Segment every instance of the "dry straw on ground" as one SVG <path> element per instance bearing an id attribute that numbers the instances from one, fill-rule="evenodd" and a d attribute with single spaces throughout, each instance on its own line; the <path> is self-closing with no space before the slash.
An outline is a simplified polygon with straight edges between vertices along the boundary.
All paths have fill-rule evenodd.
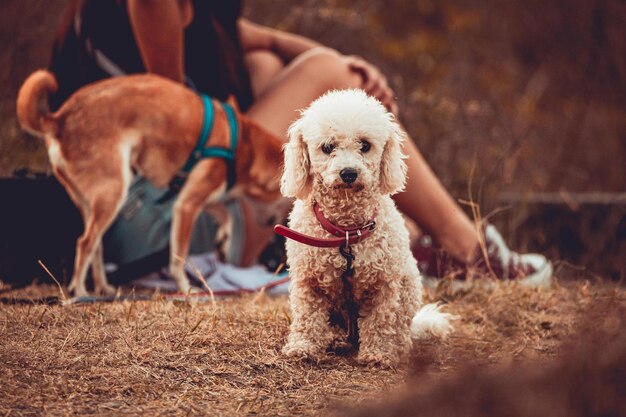
<path id="1" fill-rule="evenodd" d="M 454 335 L 444 342 L 427 342 L 416 347 L 411 364 L 396 370 L 369 368 L 356 364 L 353 357 L 332 357 L 320 364 L 287 359 L 279 353 L 288 329 L 289 315 L 286 299 L 250 296 L 220 300 L 215 303 L 189 305 L 161 300 L 68 306 L 64 307 L 35 304 L 10 304 L 24 298 L 37 299 L 59 293 L 54 286 L 34 286 L 2 294 L 5 304 L 0 306 L 0 415 L 28 415 L 111 414 L 310 415 L 325 414 L 342 407 L 375 401 L 412 378 L 422 375 L 437 378 L 451 375 L 470 360 L 482 366 L 522 359 L 533 361 L 550 361 L 559 351 L 563 342 L 569 342 L 591 306 L 626 306 L 624 289 L 607 284 L 575 282 L 556 286 L 549 290 L 531 290 L 509 285 L 452 295 L 443 288 L 430 297 L 447 302 L 446 309 L 460 316 Z M 604 319 L 600 314 L 597 325 L 602 326 Z"/>

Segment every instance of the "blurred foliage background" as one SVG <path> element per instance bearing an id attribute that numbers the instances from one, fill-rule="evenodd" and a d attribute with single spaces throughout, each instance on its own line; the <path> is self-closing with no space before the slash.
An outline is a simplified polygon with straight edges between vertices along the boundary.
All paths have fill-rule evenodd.
<path id="1" fill-rule="evenodd" d="M 297 0 L 248 0 L 244 13 L 253 21 L 311 37 L 346 54 L 359 54 L 382 68 L 397 93 L 402 121 L 440 178 L 456 198 L 467 199 L 471 195 L 485 213 L 505 209 L 502 194 L 514 195 L 513 206 L 493 218 L 521 249 L 540 249 L 555 257 L 586 265 L 620 280 L 626 273 L 626 203 L 618 198 L 613 202 L 583 206 L 568 201 L 567 195 L 583 192 L 624 193 L 626 186 L 626 3 L 622 0 L 385 0 Z M 11 0 L 0 3 L 0 177 L 22 166 L 46 170 L 46 158 L 38 141 L 20 134 L 14 118 L 14 100 L 19 85 L 32 70 L 46 65 L 53 33 L 66 1 Z M 563 196 L 563 204 L 545 206 L 525 202 L 524 196 L 539 192 L 553 192 Z"/>
<path id="2" fill-rule="evenodd" d="M 293 7 L 278 7 L 276 0 L 248 1 L 250 18 L 258 16 L 272 26 L 301 33 L 335 47 L 345 53 L 362 55 L 384 69 L 399 96 L 402 120 L 444 182 L 458 193 L 467 194 L 467 181 L 472 165 L 476 165 L 475 180 L 485 182 L 484 186 L 516 190 L 623 191 L 626 174 L 626 83 L 626 5 L 623 1 L 587 0 L 550 1 L 447 0 L 343 1 L 304 1 Z"/>

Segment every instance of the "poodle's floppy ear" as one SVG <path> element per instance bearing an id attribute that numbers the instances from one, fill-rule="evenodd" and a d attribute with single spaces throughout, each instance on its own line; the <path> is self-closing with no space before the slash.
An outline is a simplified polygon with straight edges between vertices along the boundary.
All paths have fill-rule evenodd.
<path id="1" fill-rule="evenodd" d="M 406 157 L 402 152 L 401 144 L 405 139 L 405 134 L 395 120 L 391 120 L 392 128 L 388 139 L 384 147 L 381 161 L 380 174 L 380 188 L 382 193 L 391 195 L 399 192 L 404 189 L 406 178 L 407 167 L 404 161 Z"/>
<path id="2" fill-rule="evenodd" d="M 281 193 L 287 197 L 294 197 L 303 200 L 310 191 L 310 181 L 309 174 L 310 162 L 307 147 L 303 140 L 300 119 L 291 125 L 288 131 L 289 140 L 284 146 L 284 168 L 280 183 Z"/>

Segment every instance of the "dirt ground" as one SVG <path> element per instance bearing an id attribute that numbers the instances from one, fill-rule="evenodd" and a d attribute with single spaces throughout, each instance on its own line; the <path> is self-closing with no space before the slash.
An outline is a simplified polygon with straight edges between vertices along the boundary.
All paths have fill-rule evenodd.
<path id="1" fill-rule="evenodd" d="M 452 375 L 470 362 L 483 367 L 520 361 L 545 363 L 553 360 L 576 333 L 590 308 L 626 307 L 625 288 L 602 282 L 577 282 L 558 283 L 550 290 L 534 290 L 508 285 L 453 294 L 442 285 L 428 297 L 446 303 L 445 309 L 459 316 L 453 335 L 445 341 L 430 341 L 417 344 L 409 363 L 392 370 L 359 366 L 351 355 L 340 357 L 331 356 L 321 363 L 287 359 L 279 352 L 288 332 L 289 314 L 286 298 L 256 295 L 218 300 L 214 303 L 191 304 L 166 301 L 156 293 L 151 301 L 106 303 L 65 306 L 41 304 L 35 301 L 60 293 L 55 286 L 35 285 L 16 291 L 3 289 L 0 308 L 0 415 L 140 414 L 155 415 L 320 415 L 338 413 L 348 407 L 376 402 L 420 376 L 439 378 Z M 599 313 L 597 326 L 610 326 L 625 319 Z"/>

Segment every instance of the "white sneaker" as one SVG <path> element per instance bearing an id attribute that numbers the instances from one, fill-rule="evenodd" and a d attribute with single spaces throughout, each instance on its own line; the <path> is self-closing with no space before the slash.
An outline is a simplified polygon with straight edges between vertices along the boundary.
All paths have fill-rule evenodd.
<path id="1" fill-rule="evenodd" d="M 488 285 L 490 280 L 480 279 L 486 277 L 491 277 L 496 280 L 509 281 L 517 281 L 521 285 L 536 288 L 545 288 L 551 286 L 553 269 L 551 262 L 545 256 L 538 254 L 519 254 L 509 249 L 497 229 L 489 223 L 484 229 L 484 233 L 486 248 L 486 260 L 482 253 L 476 261 L 470 265 L 457 260 L 442 250 L 434 247 L 431 238 L 427 236 L 422 236 L 413 251 L 427 286 L 436 286 L 445 277 L 454 277 L 453 289 L 460 289 L 468 287 L 477 282 Z"/>

